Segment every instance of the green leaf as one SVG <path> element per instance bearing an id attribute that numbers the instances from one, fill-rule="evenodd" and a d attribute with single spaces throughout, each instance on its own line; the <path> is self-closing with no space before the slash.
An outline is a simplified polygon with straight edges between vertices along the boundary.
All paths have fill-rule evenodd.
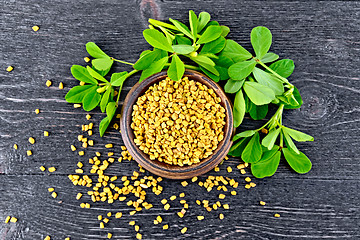
<path id="1" fill-rule="evenodd" d="M 83 109 L 86 111 L 90 111 L 94 109 L 99 104 L 101 99 L 101 95 L 96 91 L 97 87 L 96 88 L 92 88 L 92 90 L 87 93 L 84 97 L 82 101 L 83 105 Z"/>
<path id="2" fill-rule="evenodd" d="M 268 51 L 269 51 L 272 41 L 272 35 L 269 29 L 265 27 L 261 26 L 259 26 L 252 29 L 251 34 L 251 43 L 255 52 L 257 58 L 259 59 L 263 58 Z"/>
<path id="3" fill-rule="evenodd" d="M 260 105 L 258 106 L 252 103 L 251 104 L 251 105 L 249 113 L 252 119 L 256 120 L 260 120 L 265 118 L 267 114 L 268 110 L 268 105 Z"/>
<path id="4" fill-rule="evenodd" d="M 247 145 L 242 153 L 241 157 L 243 161 L 248 163 L 252 163 L 256 162 L 260 160 L 262 155 L 262 150 L 260 142 L 260 137 L 258 132 L 256 132 Z"/>
<path id="5" fill-rule="evenodd" d="M 104 117 L 106 118 L 103 118 L 99 125 L 99 128 L 100 136 L 101 138 L 104 134 L 110 123 L 110 121 L 108 117 Z"/>
<path id="6" fill-rule="evenodd" d="M 281 153 L 282 152 L 278 151 L 279 147 L 277 145 L 273 150 L 267 151 L 265 151 L 260 161 L 251 164 L 251 169 L 252 173 L 256 178 L 260 178 L 269 177 L 273 175 L 274 175 L 277 170 L 279 163 L 280 163 Z"/>
<path id="7" fill-rule="evenodd" d="M 253 60 L 248 60 L 250 61 L 238 62 L 234 64 L 229 67 L 228 72 L 229 76 L 234 80 L 241 80 L 247 77 L 252 72 L 255 67 L 255 66 L 257 63 Z"/>
<path id="8" fill-rule="evenodd" d="M 173 43 L 174 38 L 175 40 L 175 36 L 168 32 L 170 31 L 165 28 L 161 26 L 159 26 L 160 30 L 164 33 L 169 44 L 172 45 Z"/>
<path id="9" fill-rule="evenodd" d="M 234 61 L 234 62 L 238 62 L 246 60 L 252 57 L 252 54 L 249 52 L 247 50 L 237 43 L 235 41 L 227 39 L 225 47 L 222 52 L 221 55 L 224 55 L 228 57 Z"/>
<path id="10" fill-rule="evenodd" d="M 257 105 L 262 105 L 270 103 L 274 98 L 275 100 L 275 94 L 272 89 L 269 88 L 256 82 L 252 82 L 246 81 L 245 82 L 243 87 L 247 95 L 252 102 Z"/>
<path id="11" fill-rule="evenodd" d="M 230 148 L 228 155 L 236 157 L 240 157 L 242 154 L 245 148 L 249 142 L 250 141 L 250 137 L 245 137 L 247 138 L 244 138 Z"/>
<path id="12" fill-rule="evenodd" d="M 76 79 L 83 82 L 91 84 L 96 84 L 99 82 L 91 76 L 85 67 L 78 65 L 73 65 L 71 68 L 71 72 L 75 79 Z"/>
<path id="13" fill-rule="evenodd" d="M 289 134 L 283 129 L 282 130 L 283 134 L 285 138 L 287 147 L 291 149 L 297 154 L 301 153 L 300 152 L 297 148 L 293 141 L 292 140 Z"/>
<path id="14" fill-rule="evenodd" d="M 94 89 L 98 88 L 97 87 L 96 85 L 85 85 L 81 86 L 76 86 L 69 90 L 65 97 L 65 100 L 70 103 L 82 103 L 82 101 L 84 97 L 86 94 Z"/>
<path id="15" fill-rule="evenodd" d="M 158 58 L 161 54 L 162 50 L 158 49 L 153 50 L 155 51 L 151 51 L 145 54 L 143 54 L 143 56 L 139 58 L 137 62 L 133 65 L 134 69 L 139 70 L 144 70 L 148 68 L 154 61 L 158 59 Z"/>
<path id="16" fill-rule="evenodd" d="M 190 39 L 186 37 L 177 35 L 176 34 L 175 39 L 176 43 L 180 45 L 192 45 L 192 43 Z"/>
<path id="17" fill-rule="evenodd" d="M 172 56 L 172 60 L 169 68 L 167 72 L 167 73 L 171 80 L 177 81 L 181 79 L 185 71 L 184 63 L 181 60 L 176 53 Z"/>
<path id="18" fill-rule="evenodd" d="M 101 58 L 97 59 L 93 59 L 92 62 L 93 66 L 98 70 L 104 71 L 110 68 L 111 68 L 112 65 L 114 60 L 113 60 L 110 58 Z"/>
<path id="19" fill-rule="evenodd" d="M 277 61 L 271 64 L 269 67 L 281 76 L 285 78 L 287 78 L 293 73 L 295 66 L 293 60 L 289 59 L 283 59 L 278 61 Z"/>
<path id="20" fill-rule="evenodd" d="M 244 79 L 241 81 L 235 81 L 230 78 L 227 82 L 224 87 L 225 92 L 228 93 L 235 93 L 239 91 L 243 85 L 245 81 L 245 79 Z"/>
<path id="21" fill-rule="evenodd" d="M 88 42 L 86 45 L 86 49 L 89 54 L 90 55 L 95 58 L 109 58 L 109 56 L 102 51 L 94 42 Z"/>
<path id="22" fill-rule="evenodd" d="M 188 27 L 184 24 L 176 20 L 169 18 L 169 21 L 171 21 L 177 29 L 188 37 L 192 39 L 193 39 L 193 36 L 190 31 Z"/>
<path id="23" fill-rule="evenodd" d="M 142 72 L 139 82 L 143 81 L 146 78 L 152 75 L 161 71 L 166 63 L 168 62 L 168 56 L 166 56 L 157 61 L 152 63 L 149 67 Z"/>
<path id="24" fill-rule="evenodd" d="M 114 102 L 109 102 L 106 108 L 106 112 L 107 116 L 110 120 L 110 122 L 113 117 L 116 111 L 116 103 Z"/>
<path id="25" fill-rule="evenodd" d="M 191 52 L 195 51 L 195 48 L 192 46 L 190 45 L 181 44 L 177 45 L 174 45 L 172 46 L 175 53 L 184 55 L 187 54 L 191 53 Z"/>
<path id="26" fill-rule="evenodd" d="M 262 56 L 261 60 L 260 58 L 261 62 L 266 63 L 272 62 L 278 59 L 280 57 L 276 54 L 271 52 L 269 52 L 265 54 L 263 58 Z"/>
<path id="27" fill-rule="evenodd" d="M 211 17 L 209 13 L 205 12 L 201 12 L 199 15 L 198 24 L 197 32 L 201 32 L 202 30 L 207 24 L 210 20 Z"/>
<path id="28" fill-rule="evenodd" d="M 221 77 L 217 76 L 209 71 L 205 68 L 201 66 L 200 67 L 201 71 L 204 73 L 211 79 L 215 82 L 219 82 L 220 78 Z M 211 67 L 213 66 L 209 66 L 207 67 Z"/>
<path id="29" fill-rule="evenodd" d="M 244 118 L 245 114 L 245 103 L 243 95 L 242 90 L 241 90 L 236 93 L 234 102 L 233 113 L 234 126 L 235 128 L 239 126 L 242 122 Z"/>
<path id="30" fill-rule="evenodd" d="M 108 81 L 102 76 L 97 72 L 91 68 L 92 67 L 87 66 L 87 70 L 90 75 L 94 78 L 101 81 L 108 83 Z"/>
<path id="31" fill-rule="evenodd" d="M 202 44 L 207 43 L 213 41 L 219 37 L 221 36 L 222 30 L 220 26 L 210 26 L 206 28 L 206 29 L 199 39 L 197 40 L 197 44 Z"/>
<path id="32" fill-rule="evenodd" d="M 263 138 L 262 143 L 263 146 L 268 148 L 268 150 L 271 150 L 273 147 L 277 138 L 280 133 L 280 128 L 278 128 L 278 129 L 270 131 L 267 135 Z"/>
<path id="33" fill-rule="evenodd" d="M 244 100 L 245 98 L 246 111 L 244 112 L 249 113 L 250 110 L 253 103 L 252 103 L 246 94 L 245 93 Z"/>
<path id="34" fill-rule="evenodd" d="M 100 70 L 96 69 L 93 65 L 92 68 L 92 69 L 98 73 L 102 76 L 103 76 L 103 77 L 107 75 L 110 70 L 110 68 L 109 68 L 106 70 Z"/>
<path id="35" fill-rule="evenodd" d="M 107 104 L 108 104 L 110 95 L 112 89 L 110 86 L 105 92 L 102 97 L 100 103 L 100 108 L 102 112 L 105 112 Z"/>
<path id="36" fill-rule="evenodd" d="M 311 136 L 302 132 L 289 128 L 285 127 L 283 127 L 283 131 L 287 132 L 293 139 L 299 142 L 312 141 L 314 141 L 314 138 Z"/>
<path id="37" fill-rule="evenodd" d="M 220 55 L 219 54 L 218 59 L 216 59 L 212 60 L 215 62 L 216 66 L 220 66 L 226 68 L 228 68 L 235 63 L 232 59 L 224 55 Z"/>
<path id="38" fill-rule="evenodd" d="M 284 106 L 285 109 L 296 109 L 301 107 L 303 103 L 303 102 L 302 98 L 297 88 L 295 87 L 294 86 L 293 97 L 297 100 L 295 101 L 299 104 L 295 105 L 291 105 L 289 104 Z"/>
<path id="39" fill-rule="evenodd" d="M 253 71 L 253 74 L 256 81 L 263 85 L 268 87 L 272 89 L 276 95 L 280 95 L 284 93 L 284 88 L 283 84 L 278 78 L 273 75 L 262 70 L 256 67 L 255 67 Z"/>
<path id="40" fill-rule="evenodd" d="M 160 31 L 153 29 L 146 29 L 143 31 L 143 35 L 146 41 L 152 46 L 156 48 L 164 50 L 169 52 L 173 52 L 173 50 L 167 39 Z"/>
<path id="41" fill-rule="evenodd" d="M 119 73 L 114 73 L 112 74 L 110 82 L 112 86 L 113 86 L 119 87 L 120 85 L 120 89 L 121 91 L 121 88 L 123 84 L 123 83 L 126 79 L 128 74 L 128 72 L 124 71 Z M 120 93 L 120 91 L 118 92 Z"/>
<path id="42" fill-rule="evenodd" d="M 297 154 L 291 150 L 287 148 L 283 148 L 282 151 L 287 162 L 289 163 L 290 167 L 298 173 L 303 174 L 308 172 L 311 170 L 312 164 L 311 162 L 305 154 L 301 152 L 298 153 L 300 154 Z"/>
<path id="43" fill-rule="evenodd" d="M 211 53 L 215 54 L 220 52 L 225 46 L 226 42 L 226 39 L 223 37 L 221 36 L 215 40 L 208 43 L 204 44 L 201 50 L 201 53 Z"/>
<path id="44" fill-rule="evenodd" d="M 152 51 L 148 49 L 149 50 L 145 50 L 141 52 L 140 57 L 140 58 L 145 55 L 151 52 L 152 52 Z"/>
<path id="45" fill-rule="evenodd" d="M 248 130 L 237 134 L 233 137 L 232 141 L 235 141 L 241 138 L 253 136 L 257 131 L 253 130 Z"/>
<path id="46" fill-rule="evenodd" d="M 198 19 L 196 15 L 193 10 L 190 10 L 189 13 L 189 21 L 190 25 L 191 33 L 193 37 L 193 39 L 196 39 L 197 37 Z"/>
<path id="47" fill-rule="evenodd" d="M 222 37 L 226 37 L 229 33 L 230 32 L 230 28 L 226 26 L 222 25 L 220 26 L 222 31 L 221 35 Z"/>
<path id="48" fill-rule="evenodd" d="M 204 64 L 212 66 L 215 66 L 215 64 L 209 57 L 202 55 L 199 54 L 197 57 L 190 57 L 190 59 L 199 64 L 200 66 L 200 64 Z"/>

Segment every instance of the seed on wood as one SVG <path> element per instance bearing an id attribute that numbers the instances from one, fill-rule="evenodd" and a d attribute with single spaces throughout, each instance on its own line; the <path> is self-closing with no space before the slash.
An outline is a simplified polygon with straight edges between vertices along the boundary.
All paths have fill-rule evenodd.
<path id="1" fill-rule="evenodd" d="M 39 30 L 39 26 L 36 25 L 32 27 L 32 30 L 36 32 Z"/>
<path id="2" fill-rule="evenodd" d="M 6 71 L 11 72 L 14 68 L 12 66 L 8 66 L 6 69 Z"/>
<path id="3" fill-rule="evenodd" d="M 49 80 L 46 81 L 46 86 L 49 87 L 52 85 L 52 82 Z"/>

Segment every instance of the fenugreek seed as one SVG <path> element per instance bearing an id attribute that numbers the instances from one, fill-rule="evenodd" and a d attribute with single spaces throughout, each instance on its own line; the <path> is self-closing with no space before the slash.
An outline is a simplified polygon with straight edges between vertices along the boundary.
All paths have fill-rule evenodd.
<path id="1" fill-rule="evenodd" d="M 16 144 L 14 144 L 13 147 L 16 151 L 18 149 L 18 145 Z"/>
<path id="2" fill-rule="evenodd" d="M 52 85 L 52 82 L 49 80 L 46 81 L 46 86 L 49 87 Z"/>
<path id="3" fill-rule="evenodd" d="M 247 167 L 249 166 L 249 163 L 245 162 L 247 163 L 244 163 L 244 166 Z"/>
<path id="4" fill-rule="evenodd" d="M 55 172 L 56 170 L 56 168 L 55 167 L 52 167 L 48 168 L 48 171 L 51 172 Z"/>
<path id="5" fill-rule="evenodd" d="M 91 119 L 91 115 L 89 114 L 87 114 L 86 117 L 87 120 L 90 120 Z"/>
<path id="6" fill-rule="evenodd" d="M 84 151 L 80 151 L 77 153 L 81 156 L 83 156 L 84 155 Z"/>
<path id="7" fill-rule="evenodd" d="M 180 218 L 184 217 L 184 214 L 181 212 L 177 212 L 177 214 Z"/>
<path id="8" fill-rule="evenodd" d="M 121 218 L 122 217 L 122 213 L 120 212 L 118 212 L 115 214 L 115 218 Z"/>
<path id="9" fill-rule="evenodd" d="M 81 104 L 74 104 L 73 107 L 76 108 L 80 108 L 81 106 Z"/>
<path id="10" fill-rule="evenodd" d="M 32 155 L 32 151 L 31 150 L 27 150 L 27 156 L 31 156 Z"/>
<path id="11" fill-rule="evenodd" d="M 78 193 L 76 197 L 77 201 L 78 200 L 82 197 L 82 193 Z"/>
<path id="12" fill-rule="evenodd" d="M 47 169 L 43 166 L 41 166 L 39 167 L 41 171 L 45 171 Z"/>
<path id="13" fill-rule="evenodd" d="M 32 30 L 36 32 L 39 30 L 39 26 L 36 25 L 32 27 Z"/>
<path id="14" fill-rule="evenodd" d="M 64 87 L 63 83 L 61 82 L 60 82 L 58 87 L 59 89 L 63 89 Z"/>
<path id="15" fill-rule="evenodd" d="M 137 239 L 141 240 L 142 238 L 142 234 L 138 233 L 137 232 L 136 237 Z"/>
<path id="16" fill-rule="evenodd" d="M 179 197 L 185 197 L 185 193 L 181 193 L 180 192 Z"/>
<path id="17" fill-rule="evenodd" d="M 83 163 L 82 162 L 78 162 L 77 165 L 80 169 L 81 168 L 83 167 Z"/>
<path id="18" fill-rule="evenodd" d="M 169 228 L 169 225 L 167 224 L 163 226 L 163 229 L 166 230 Z"/>
<path id="19" fill-rule="evenodd" d="M 112 148 L 113 146 L 113 144 L 107 144 L 106 143 L 105 148 Z"/>
<path id="20" fill-rule="evenodd" d="M 197 219 L 200 221 L 204 219 L 204 216 L 197 216 Z"/>
<path id="21" fill-rule="evenodd" d="M 241 174 L 246 174 L 246 173 L 245 169 L 240 169 Z"/>
<path id="22" fill-rule="evenodd" d="M 279 216 L 280 218 L 280 214 L 276 213 L 275 215 L 274 213 L 274 217 L 278 218 Z"/>
<path id="23" fill-rule="evenodd" d="M 246 184 L 245 187 L 246 189 L 250 189 L 251 187 L 251 185 L 250 184 Z"/>
<path id="24" fill-rule="evenodd" d="M 112 234 L 110 233 L 108 233 L 107 236 L 108 239 L 111 239 L 112 238 Z"/>
<path id="25" fill-rule="evenodd" d="M 51 237 L 49 236 L 47 236 L 43 239 L 46 240 L 51 240 Z"/>
<path id="26" fill-rule="evenodd" d="M 110 212 L 108 212 L 107 215 L 109 217 L 111 217 L 112 213 Z"/>
<path id="27" fill-rule="evenodd" d="M 237 195 L 237 192 L 235 191 L 231 191 L 231 195 Z"/>
<path id="28" fill-rule="evenodd" d="M 227 168 L 227 172 L 231 173 L 232 171 L 232 169 L 229 165 Z"/>
<path id="29" fill-rule="evenodd" d="M 196 203 L 199 205 L 201 205 L 201 201 L 200 200 L 196 200 Z"/>
<path id="30" fill-rule="evenodd" d="M 84 86 L 86 83 L 82 81 L 80 81 L 79 84 L 80 86 Z"/>
<path id="31" fill-rule="evenodd" d="M 132 211 L 128 214 L 133 215 L 137 212 L 136 211 Z"/>
<path id="32" fill-rule="evenodd" d="M 181 185 L 184 187 L 188 185 L 188 182 L 187 181 L 183 181 L 182 183 L 181 181 Z"/>
<path id="33" fill-rule="evenodd" d="M 162 204 L 166 204 L 167 203 L 167 199 L 162 199 L 161 202 Z"/>
<path id="34" fill-rule="evenodd" d="M 84 61 L 86 62 L 90 62 L 90 58 L 88 57 L 84 57 Z"/>
<path id="35" fill-rule="evenodd" d="M 65 238 L 65 240 L 70 240 L 70 237 L 66 237 L 68 238 Z"/>
<path id="36" fill-rule="evenodd" d="M 49 136 L 49 132 L 48 131 L 44 131 L 44 135 L 45 137 Z"/>
<path id="37" fill-rule="evenodd" d="M 257 185 L 255 183 L 251 182 L 249 183 L 251 187 L 255 187 Z"/>
<path id="38" fill-rule="evenodd" d="M 172 201 L 176 199 L 176 196 L 174 195 L 170 197 L 171 202 Z"/>
<path id="39" fill-rule="evenodd" d="M 35 109 L 35 113 L 38 114 L 40 113 L 40 110 L 39 109 Z"/>
<path id="40" fill-rule="evenodd" d="M 221 220 L 224 219 L 224 215 L 222 214 L 223 213 L 219 214 L 219 217 Z"/>
<path id="41" fill-rule="evenodd" d="M 54 198 L 58 197 L 57 196 L 57 193 L 56 192 L 52 192 L 51 196 Z"/>
<path id="42" fill-rule="evenodd" d="M 89 146 L 93 146 L 94 144 L 93 140 L 89 140 L 88 143 Z"/>
<path id="43" fill-rule="evenodd" d="M 187 227 L 185 227 L 181 229 L 181 233 L 184 234 L 186 233 L 187 229 Z"/>
<path id="44" fill-rule="evenodd" d="M 54 190 L 54 188 L 48 188 L 48 192 L 53 192 Z"/>
<path id="45" fill-rule="evenodd" d="M 85 208 L 90 208 L 91 207 L 89 203 L 86 203 L 85 206 Z"/>
<path id="46" fill-rule="evenodd" d="M 6 225 L 8 222 L 9 224 L 9 222 L 11 218 L 10 216 L 7 216 L 5 220 Z"/>
<path id="47" fill-rule="evenodd" d="M 215 172 L 219 172 L 220 170 L 220 168 L 219 167 L 215 167 L 214 170 Z"/>
<path id="48" fill-rule="evenodd" d="M 170 204 L 165 204 L 164 207 L 165 210 L 169 210 L 170 206 Z"/>
<path id="49" fill-rule="evenodd" d="M 72 151 L 76 151 L 76 147 L 73 145 L 70 146 Z"/>
<path id="50" fill-rule="evenodd" d="M 226 198 L 225 197 L 225 195 L 223 194 L 219 194 L 219 198 L 222 199 Z"/>
<path id="51" fill-rule="evenodd" d="M 14 217 L 11 217 L 10 222 L 15 223 L 19 220 L 18 219 Z"/>
<path id="52" fill-rule="evenodd" d="M 247 182 L 251 182 L 251 178 L 250 177 L 246 177 L 245 180 Z"/>
<path id="53" fill-rule="evenodd" d="M 102 222 L 100 222 L 100 228 L 104 229 L 102 228 L 104 228 L 104 223 Z"/>
<path id="54" fill-rule="evenodd" d="M 192 182 L 196 182 L 198 180 L 198 176 L 197 178 L 196 176 L 191 179 Z"/>
<path id="55" fill-rule="evenodd" d="M 267 204 L 263 201 L 258 202 L 261 204 L 259 205 L 265 206 Z"/>
<path id="56" fill-rule="evenodd" d="M 156 220 L 160 223 L 162 222 L 162 217 L 161 216 L 157 216 Z"/>
<path id="57" fill-rule="evenodd" d="M 11 72 L 14 68 L 12 66 L 8 66 L 6 69 L 6 71 Z"/>

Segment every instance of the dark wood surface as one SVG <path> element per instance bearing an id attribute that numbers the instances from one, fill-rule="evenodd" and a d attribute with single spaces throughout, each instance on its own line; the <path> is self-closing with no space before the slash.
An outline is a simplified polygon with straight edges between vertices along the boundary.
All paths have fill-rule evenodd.
<path id="1" fill-rule="evenodd" d="M 108 232 L 113 233 L 113 239 L 135 239 L 135 231 L 128 221 L 136 220 L 145 239 L 360 239 L 359 175 L 360 169 L 360 143 L 359 139 L 360 119 L 359 95 L 360 91 L 359 65 L 360 33 L 360 3 L 355 1 L 324 2 L 308 1 L 172 1 L 168 0 L 106 1 L 30 1 L 1 1 L 0 22 L 0 239 L 42 239 L 49 234 L 54 239 L 105 239 Z M 96 151 L 106 152 L 105 143 L 114 143 L 117 155 L 122 144 L 119 132 L 113 129 L 102 138 L 98 138 L 98 131 L 94 131 L 95 146 L 86 151 L 85 157 L 80 157 L 70 151 L 70 144 L 78 144 L 76 138 L 81 132 L 81 124 L 87 123 L 83 109 L 75 109 L 64 100 L 65 93 L 76 84 L 69 71 L 71 64 L 84 64 L 83 57 L 87 56 L 84 45 L 89 41 L 94 41 L 112 56 L 134 62 L 141 51 L 149 47 L 142 38 L 142 30 L 146 28 L 146 19 L 150 17 L 160 19 L 173 18 L 186 21 L 188 9 L 210 12 L 215 19 L 231 28 L 229 37 L 249 48 L 249 34 L 252 28 L 258 25 L 265 25 L 272 31 L 274 43 L 272 49 L 283 58 L 292 58 L 297 66 L 290 80 L 299 88 L 305 104 L 298 110 L 286 111 L 284 121 L 286 125 L 307 132 L 315 137 L 315 142 L 297 145 L 312 159 L 313 167 L 310 173 L 303 175 L 295 174 L 285 163 L 281 163 L 275 176 L 264 179 L 253 179 L 257 186 L 248 190 L 244 188 L 245 182 L 244 178 L 250 174 L 241 175 L 238 170 L 228 174 L 225 167 L 232 166 L 234 170 L 240 159 L 231 159 L 222 164 L 220 173 L 212 171 L 199 179 L 204 179 L 210 175 L 222 175 L 235 178 L 240 184 L 236 196 L 229 196 L 221 202 L 230 203 L 230 209 L 208 212 L 194 203 L 195 199 L 217 201 L 217 190 L 208 193 L 194 183 L 182 188 L 179 181 L 164 180 L 161 185 L 165 188 L 160 198 L 149 192 L 147 198 L 155 207 L 132 216 L 127 215 L 131 208 L 120 202 L 114 204 L 96 203 L 89 209 L 81 209 L 75 196 L 78 191 L 86 194 L 87 189 L 72 185 L 66 175 L 73 173 L 77 161 L 85 159 Z M 184 191 L 191 210 L 181 220 L 175 215 L 180 208 L 179 203 L 165 213 L 159 200 Z M 115 163 L 106 173 L 110 175 L 130 176 L 137 167 L 136 162 Z M 112 220 L 103 230 L 98 227 L 97 215 L 121 210 L 125 215 L 122 219 Z M 170 227 L 166 232 L 152 222 L 159 213 Z M 125 83 L 122 99 L 139 78 L 135 76 Z M 263 123 L 246 120 L 240 129 L 251 129 Z M 99 110 L 94 110 L 91 121 L 97 125 L 103 116 Z M 41 165 L 48 167 L 55 166 L 58 170 L 51 174 L 39 171 Z M 19 218 L 18 223 L 4 224 L 3 220 L 9 215 Z M 57 199 L 53 199 L 47 190 L 53 186 L 58 194 Z M 116 64 L 114 71 L 130 70 L 127 66 Z M 30 146 L 27 140 L 31 136 L 36 138 L 36 144 Z M 47 79 L 52 80 L 54 85 L 48 89 L 45 85 Z M 60 91 L 57 87 L 60 81 L 64 82 L 65 89 Z M 30 28 L 34 25 L 40 25 L 40 30 L 36 33 Z M 204 215 L 206 219 L 200 222 L 196 220 L 196 215 Z M 15 70 L 9 73 L 4 70 L 11 64 Z M 44 130 L 50 131 L 50 137 L 46 138 L 42 136 Z M 25 152 L 31 148 L 34 154 L 28 158 Z M 186 234 L 180 234 L 180 228 L 188 226 Z M 217 215 L 222 212 L 226 218 L 220 221 Z M 16 152 L 12 146 L 15 142 L 20 146 Z M 266 206 L 259 206 L 259 200 L 267 202 Z M 273 218 L 274 213 L 281 213 L 281 218 Z M 36 108 L 41 110 L 40 115 L 33 114 Z M 89 202 L 88 195 L 83 200 Z"/>

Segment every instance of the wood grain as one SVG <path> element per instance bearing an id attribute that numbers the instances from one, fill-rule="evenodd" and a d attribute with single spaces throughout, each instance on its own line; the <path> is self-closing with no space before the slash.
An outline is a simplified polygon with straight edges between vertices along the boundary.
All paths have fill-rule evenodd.
<path id="1" fill-rule="evenodd" d="M 112 232 L 115 239 L 134 239 L 135 231 L 127 223 L 131 220 L 138 221 L 145 239 L 340 239 L 360 239 L 359 178 L 360 165 L 358 133 L 360 128 L 360 78 L 359 74 L 360 24 L 359 15 L 360 3 L 355 1 L 228 1 L 152 0 L 120 1 L 111 0 L 101 1 L 67 0 L 55 2 L 24 0 L 20 1 L 1 1 L 0 22 L 0 239 L 42 239 L 49 234 L 55 239 L 63 239 L 69 235 L 73 239 L 106 239 L 107 232 Z M 79 202 L 74 198 L 78 191 L 86 193 L 87 189 L 73 186 L 66 176 L 74 171 L 77 161 L 84 161 L 96 151 L 106 153 L 105 143 L 114 143 L 117 156 L 122 143 L 119 132 L 113 129 L 102 138 L 94 131 L 95 146 L 87 151 L 84 157 L 80 157 L 69 149 L 70 144 L 79 145 L 76 139 L 82 124 L 86 123 L 85 112 L 63 101 L 66 92 L 77 83 L 71 76 L 69 69 L 73 64 L 85 65 L 83 59 L 86 55 L 85 42 L 94 41 L 111 56 L 132 62 L 136 61 L 139 53 L 149 47 L 143 39 L 141 31 L 147 27 L 146 19 L 150 17 L 163 19 L 172 18 L 187 21 L 188 9 L 210 12 L 215 19 L 231 28 L 230 37 L 249 49 L 249 35 L 252 28 L 258 25 L 268 26 L 273 34 L 273 45 L 271 50 L 279 54 L 281 58 L 292 58 L 297 66 L 290 80 L 299 88 L 305 104 L 300 109 L 285 111 L 284 124 L 315 136 L 315 142 L 299 144 L 299 148 L 307 154 L 314 164 L 310 174 L 299 175 L 290 170 L 286 163 L 282 162 L 275 176 L 265 179 L 255 179 L 256 187 L 249 190 L 244 189 L 244 178 L 251 174 L 241 175 L 237 170 L 227 174 L 226 166 L 235 167 L 240 161 L 233 158 L 225 162 L 219 173 L 211 172 L 201 177 L 202 181 L 209 175 L 222 175 L 231 176 L 241 183 L 236 196 L 228 197 L 224 200 L 230 204 L 230 210 L 207 213 L 193 202 L 197 199 L 217 200 L 218 193 L 213 191 L 209 193 L 195 184 L 183 188 L 178 181 L 163 180 L 164 198 L 184 191 L 190 206 L 188 214 L 181 220 L 175 215 L 181 206 L 175 204 L 169 213 L 164 212 L 158 198 L 150 193 L 148 197 L 154 208 L 133 217 L 127 215 L 122 219 L 113 221 L 102 231 L 98 226 L 97 215 L 120 210 L 124 213 L 130 209 L 124 204 L 93 204 L 92 209 L 80 209 Z M 130 176 L 136 167 L 136 162 L 115 163 L 105 174 Z M 159 213 L 170 226 L 169 231 L 163 231 L 159 225 L 153 225 L 152 221 Z M 239 130 L 250 129 L 260 126 L 263 122 L 246 119 Z M 123 101 L 130 88 L 139 80 L 137 75 L 126 82 L 121 97 Z M 51 174 L 39 172 L 40 165 L 57 167 L 57 171 Z M 8 214 L 20 218 L 17 224 L 4 224 L 3 220 Z M 103 116 L 99 109 L 91 113 L 93 122 L 97 125 Z M 54 187 L 60 196 L 53 200 L 47 191 L 47 187 Z M 127 66 L 115 64 L 113 72 L 129 70 Z M 35 137 L 37 143 L 31 147 L 27 140 L 30 136 Z M 185 225 L 189 230 L 184 236 L 178 231 Z M 39 25 L 41 29 L 37 33 L 31 30 L 32 25 Z M 66 89 L 60 91 L 57 87 L 60 81 L 64 83 Z M 47 79 L 52 80 L 53 86 L 48 88 L 44 85 Z M 200 222 L 194 219 L 203 213 L 206 219 Z M 225 219 L 221 221 L 217 217 L 220 212 L 225 213 Z M 4 70 L 11 64 L 15 70 L 9 73 Z M 33 156 L 27 157 L 25 153 L 29 149 L 33 150 Z M 265 207 L 258 205 L 260 199 L 268 203 Z M 51 132 L 48 138 L 43 137 L 43 130 Z M 15 142 L 20 146 L 16 152 L 12 147 Z M 274 218 L 273 213 L 281 213 L 281 218 Z M 42 111 L 37 115 L 33 112 L 37 107 Z"/>

